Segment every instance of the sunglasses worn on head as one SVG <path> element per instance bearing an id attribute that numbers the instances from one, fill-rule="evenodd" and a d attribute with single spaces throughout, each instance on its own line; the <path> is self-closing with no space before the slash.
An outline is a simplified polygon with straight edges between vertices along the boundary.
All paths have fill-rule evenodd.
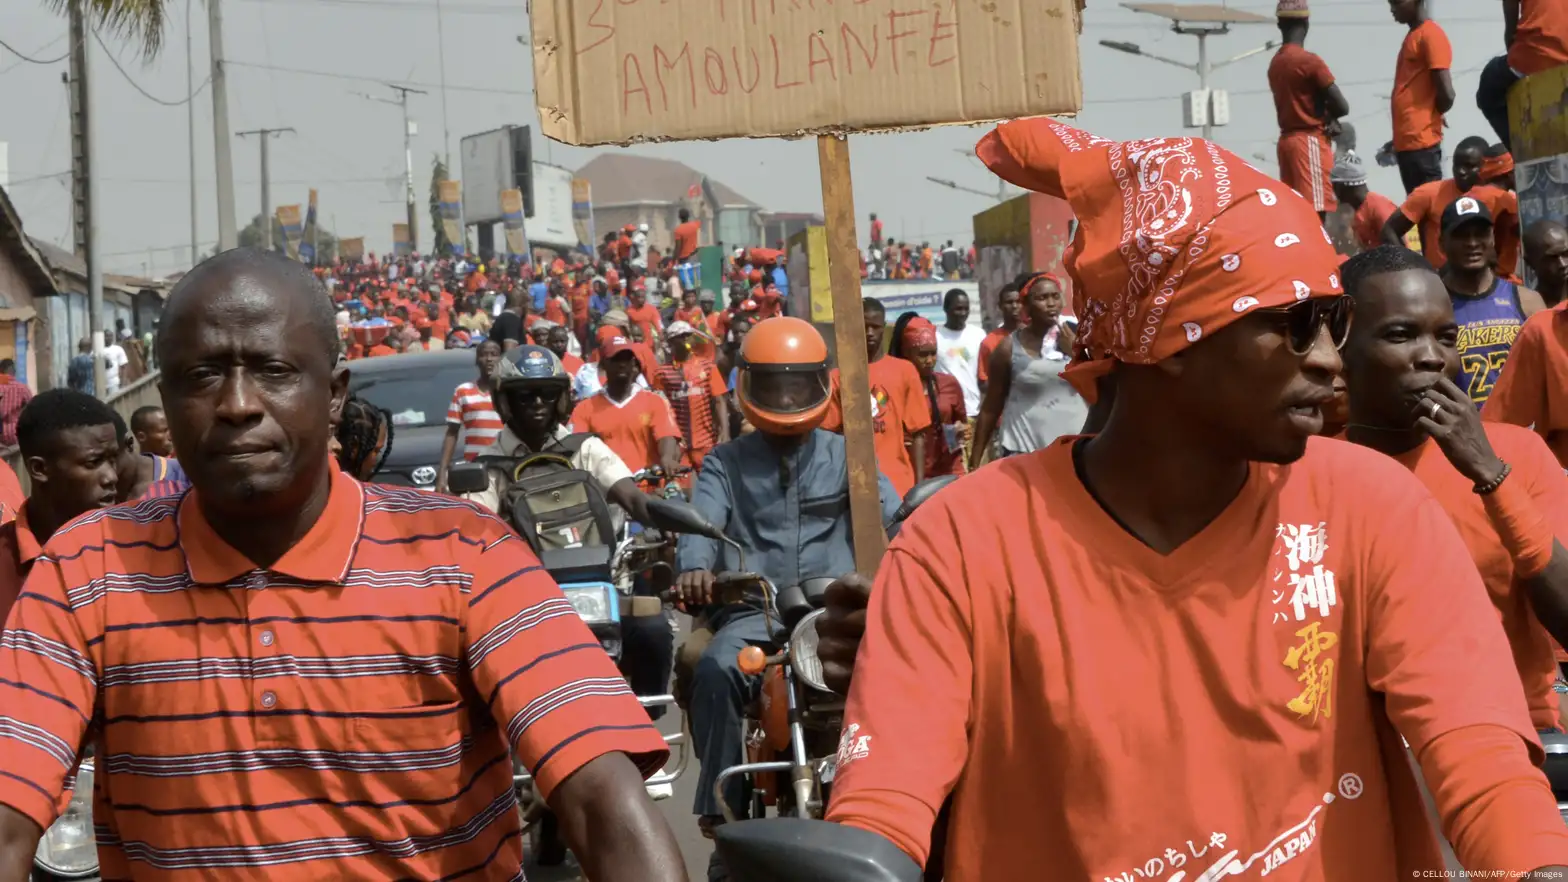
<path id="1" fill-rule="evenodd" d="M 1258 312 L 1281 317 L 1290 351 L 1297 356 L 1304 356 L 1310 352 L 1324 325 L 1328 325 L 1331 341 L 1336 349 L 1342 349 L 1347 339 L 1353 313 L 1353 300 L 1348 294 L 1333 297 L 1308 299 L 1289 306 L 1266 309 Z"/>

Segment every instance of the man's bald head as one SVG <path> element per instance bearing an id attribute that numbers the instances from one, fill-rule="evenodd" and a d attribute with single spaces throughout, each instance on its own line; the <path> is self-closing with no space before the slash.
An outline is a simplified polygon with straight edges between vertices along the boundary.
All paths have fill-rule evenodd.
<path id="1" fill-rule="evenodd" d="M 1540 219 L 1529 225 L 1524 234 L 1523 241 L 1526 258 L 1536 257 L 1544 253 L 1556 243 L 1568 241 L 1568 227 L 1554 219 Z"/>
<path id="2" fill-rule="evenodd" d="M 254 248 L 236 248 L 218 254 L 197 265 L 174 286 L 165 304 L 161 324 L 162 328 L 173 328 L 183 311 L 244 279 L 255 283 L 281 305 L 296 297 L 306 320 L 299 330 L 316 336 L 326 353 L 335 353 L 339 347 L 334 307 L 329 294 L 306 265 L 277 253 Z M 170 333 L 159 334 L 157 350 L 160 362 L 166 358 L 171 348 L 182 345 Z"/>

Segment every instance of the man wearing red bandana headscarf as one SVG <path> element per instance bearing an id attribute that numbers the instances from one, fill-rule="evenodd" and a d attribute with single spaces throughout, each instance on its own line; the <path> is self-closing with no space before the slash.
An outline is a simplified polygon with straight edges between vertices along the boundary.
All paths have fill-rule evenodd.
<path id="1" fill-rule="evenodd" d="M 1319 436 L 1351 313 L 1336 276 L 1337 259 L 1311 204 L 1218 145 L 1189 137 L 1113 143 L 1045 118 L 1003 124 L 979 143 L 979 157 L 1008 182 L 1067 199 L 1080 220 L 1072 273 L 1081 360 L 1067 370 L 1089 395 L 1103 376 L 1115 391 L 1103 430 L 995 463 L 935 495 L 906 522 L 881 563 L 858 648 L 828 819 L 879 832 L 924 864 L 937 811 L 953 798 L 943 865 L 947 882 L 1035 879 L 1094 882 L 1109 878 L 1389 880 L 1442 872 L 1445 864 L 1400 737 L 1420 764 L 1461 863 L 1473 870 L 1568 872 L 1568 835 L 1538 764 L 1542 755 L 1504 633 L 1467 549 L 1443 510 L 1409 471 L 1377 452 Z M 843 582 L 820 629 L 824 666 L 842 669 L 837 642 L 851 633 Z"/>

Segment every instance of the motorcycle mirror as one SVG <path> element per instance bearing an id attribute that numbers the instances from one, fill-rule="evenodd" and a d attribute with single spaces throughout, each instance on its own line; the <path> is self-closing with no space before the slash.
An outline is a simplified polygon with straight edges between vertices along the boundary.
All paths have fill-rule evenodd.
<path id="1" fill-rule="evenodd" d="M 755 882 L 920 882 L 922 874 L 916 863 L 884 836 L 860 829 L 818 820 L 791 818 L 773 818 L 729 823 L 715 828 L 716 846 L 734 878 Z"/>
<path id="2" fill-rule="evenodd" d="M 724 539 L 723 532 L 709 521 L 694 507 L 684 501 L 655 498 L 648 498 L 647 507 L 652 523 L 647 525 L 666 532 L 699 535 L 720 541 Z"/>
<path id="3" fill-rule="evenodd" d="M 469 494 L 485 491 L 489 486 L 489 480 L 484 467 L 478 463 L 459 463 L 449 468 L 447 485 L 449 492 L 455 495 Z"/>

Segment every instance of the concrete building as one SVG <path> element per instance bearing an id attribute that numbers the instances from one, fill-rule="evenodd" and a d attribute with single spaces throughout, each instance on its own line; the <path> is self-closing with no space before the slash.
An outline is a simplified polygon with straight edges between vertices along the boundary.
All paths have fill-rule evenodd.
<path id="1" fill-rule="evenodd" d="M 23 230 L 22 221 L 4 190 L 0 188 L 0 358 L 11 358 L 17 362 L 17 378 L 36 392 L 49 386 L 40 382 L 46 372 L 41 373 L 40 366 L 49 364 L 47 352 L 40 353 L 38 341 L 45 336 L 42 314 L 58 293 L 48 265 Z"/>
<path id="2" fill-rule="evenodd" d="M 607 233 L 621 229 L 627 224 L 649 224 L 649 242 L 662 253 L 668 253 L 673 246 L 673 229 L 679 223 L 677 213 L 682 207 L 690 210 L 692 218 L 702 221 L 701 245 L 724 244 L 727 248 L 765 245 L 763 221 L 766 213 L 761 207 L 729 187 L 677 161 L 626 154 L 600 154 L 577 171 L 576 176 L 590 181 L 595 228 L 601 241 Z"/>
<path id="3" fill-rule="evenodd" d="M 47 330 L 39 341 L 40 389 L 66 386 L 69 362 L 77 352 L 78 342 L 88 335 L 87 265 L 82 257 L 42 240 L 32 239 L 31 244 L 42 256 L 51 273 L 58 295 L 50 298 L 41 310 Z M 104 316 L 103 323 L 107 342 L 122 326 L 138 336 L 152 331 L 168 292 L 169 283 L 107 273 L 103 277 Z"/>

